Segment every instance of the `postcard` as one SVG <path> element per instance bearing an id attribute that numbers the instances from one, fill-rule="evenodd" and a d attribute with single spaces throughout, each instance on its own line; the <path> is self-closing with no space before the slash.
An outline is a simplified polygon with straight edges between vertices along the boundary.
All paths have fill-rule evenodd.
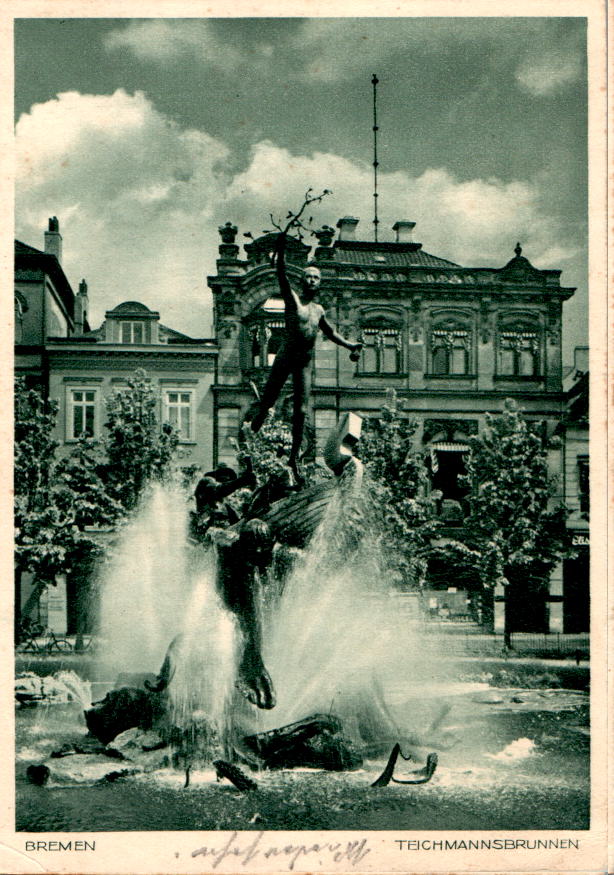
<path id="1" fill-rule="evenodd" d="M 5 693 L 0 868 L 6 873 L 254 873 L 607 872 L 607 855 L 607 173 L 606 4 L 597 0 L 521 2 L 513 10 L 480 0 L 392 3 L 262 3 L 28 1 L 2 4 L 3 281 L 13 286 L 14 308 L 4 308 L 3 557 L 6 582 L 0 628 Z"/>

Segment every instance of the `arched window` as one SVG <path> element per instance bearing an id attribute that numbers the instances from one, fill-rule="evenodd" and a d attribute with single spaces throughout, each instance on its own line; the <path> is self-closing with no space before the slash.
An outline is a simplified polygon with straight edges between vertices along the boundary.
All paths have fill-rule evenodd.
<path id="1" fill-rule="evenodd" d="M 433 322 L 430 337 L 430 373 L 437 376 L 466 375 L 471 373 L 472 333 L 470 325 L 464 320 L 446 316 L 440 317 Z"/>
<path id="2" fill-rule="evenodd" d="M 498 354 L 498 371 L 501 376 L 518 376 L 531 377 L 538 376 L 540 372 L 539 351 L 540 346 L 539 329 L 528 322 L 521 321 L 503 323 L 499 333 Z"/>

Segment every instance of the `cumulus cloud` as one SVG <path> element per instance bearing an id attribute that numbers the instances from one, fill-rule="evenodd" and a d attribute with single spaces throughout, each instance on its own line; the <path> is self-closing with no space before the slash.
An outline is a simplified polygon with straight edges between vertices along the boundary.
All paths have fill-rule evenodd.
<path id="1" fill-rule="evenodd" d="M 391 227 L 397 219 L 417 221 L 416 236 L 428 251 L 464 265 L 500 265 L 510 258 L 517 239 L 523 239 L 532 261 L 546 267 L 545 257 L 555 247 L 568 260 L 575 252 L 575 247 L 563 248 L 564 235 L 557 219 L 548 215 L 542 206 L 542 193 L 537 185 L 522 181 L 504 182 L 498 179 L 460 180 L 446 168 L 429 169 L 416 178 L 405 172 L 381 173 L 379 177 L 379 210 L 381 239 L 395 239 Z M 261 142 L 253 148 L 249 167 L 233 178 L 226 191 L 225 209 L 238 223 L 247 224 L 259 221 L 250 230 L 260 231 L 269 209 L 282 215 L 289 206 L 300 204 L 305 189 L 310 185 L 317 191 L 331 187 L 334 194 L 318 207 L 317 221 L 334 225 L 339 216 L 350 214 L 361 218 L 356 237 L 371 240 L 373 207 L 371 167 L 331 154 L 295 155 L 271 142 Z"/>
<path id="2" fill-rule="evenodd" d="M 213 209 L 224 186 L 223 168 L 227 153 L 225 145 L 201 131 L 181 128 L 158 112 L 142 92 L 131 95 L 120 89 L 111 95 L 86 95 L 75 92 L 62 93 L 54 100 L 38 104 L 20 118 L 16 128 L 17 166 L 17 229 L 19 237 L 39 247 L 48 215 L 58 215 L 64 240 L 64 263 L 73 283 L 82 275 L 90 281 L 94 318 L 101 319 L 106 309 L 128 298 L 136 298 L 154 307 L 163 306 L 168 322 L 183 316 L 191 307 L 204 307 L 202 238 L 211 233 Z"/>
<path id="3" fill-rule="evenodd" d="M 532 95 L 540 97 L 554 94 L 569 84 L 579 80 L 582 70 L 580 57 L 574 52 L 561 50 L 547 52 L 540 55 L 526 59 L 518 68 L 515 75 L 516 80 L 521 87 Z"/>
<path id="4" fill-rule="evenodd" d="M 219 224 L 231 218 L 244 231 L 258 233 L 269 225 L 268 212 L 281 215 L 300 204 L 306 188 L 334 190 L 315 212 L 314 223 L 335 224 L 340 215 L 359 216 L 358 238 L 372 239 L 372 168 L 332 153 L 295 154 L 267 140 L 255 145 L 242 172 L 229 172 L 232 157 L 225 144 L 201 131 L 185 129 L 159 113 L 145 95 L 118 90 L 112 95 L 61 94 L 55 99 L 34 107 L 18 121 L 17 237 L 39 247 L 48 216 L 58 215 L 64 240 L 64 266 L 74 286 L 82 275 L 90 282 L 93 324 L 98 325 L 107 309 L 126 299 L 136 299 L 161 312 L 163 322 L 194 336 L 207 336 L 211 325 L 205 274 L 215 272 Z M 415 178 L 405 172 L 380 174 L 380 211 L 382 239 L 392 239 L 391 225 L 398 219 L 417 221 L 416 235 L 426 250 L 464 265 L 501 265 L 511 257 L 516 240 L 521 239 L 527 256 L 539 267 L 557 267 L 575 254 L 570 229 L 544 210 L 539 183 L 493 179 L 461 180 L 445 168 L 431 168 Z"/>

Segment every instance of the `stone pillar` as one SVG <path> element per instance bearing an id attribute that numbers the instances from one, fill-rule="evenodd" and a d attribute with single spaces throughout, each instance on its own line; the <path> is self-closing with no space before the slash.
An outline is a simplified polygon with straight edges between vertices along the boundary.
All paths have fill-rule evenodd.
<path id="1" fill-rule="evenodd" d="M 563 633 L 563 565 L 559 562 L 552 571 L 549 583 L 549 633 Z"/>
<path id="2" fill-rule="evenodd" d="M 493 390 L 493 377 L 496 371 L 496 355 L 494 323 L 495 317 L 491 296 L 483 296 L 480 303 L 479 322 L 477 336 L 477 360 L 476 364 L 479 390 Z"/>
<path id="3" fill-rule="evenodd" d="M 57 635 L 65 635 L 67 631 L 67 602 L 66 575 L 56 575 L 56 585 L 47 587 L 43 597 L 46 601 L 47 611 L 47 625 L 49 629 Z"/>
<path id="4" fill-rule="evenodd" d="M 562 305 L 560 301 L 551 301 L 548 305 L 547 313 L 546 334 L 544 341 L 546 384 L 546 389 L 553 391 L 561 391 L 562 368 L 561 328 L 562 320 Z"/>

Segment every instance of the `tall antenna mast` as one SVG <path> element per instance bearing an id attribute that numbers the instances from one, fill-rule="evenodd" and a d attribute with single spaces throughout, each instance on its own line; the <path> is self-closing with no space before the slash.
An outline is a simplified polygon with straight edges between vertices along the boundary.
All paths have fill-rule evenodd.
<path id="1" fill-rule="evenodd" d="M 378 168 L 379 164 L 377 156 L 377 135 L 379 129 L 377 123 L 377 85 L 379 81 L 375 73 L 373 74 L 371 82 L 373 86 L 373 148 L 374 158 L 373 162 L 374 174 L 374 218 L 373 222 L 374 228 L 374 240 L 378 243 L 378 227 L 379 223 L 378 214 L 378 193 L 377 189 L 378 175 Z"/>

